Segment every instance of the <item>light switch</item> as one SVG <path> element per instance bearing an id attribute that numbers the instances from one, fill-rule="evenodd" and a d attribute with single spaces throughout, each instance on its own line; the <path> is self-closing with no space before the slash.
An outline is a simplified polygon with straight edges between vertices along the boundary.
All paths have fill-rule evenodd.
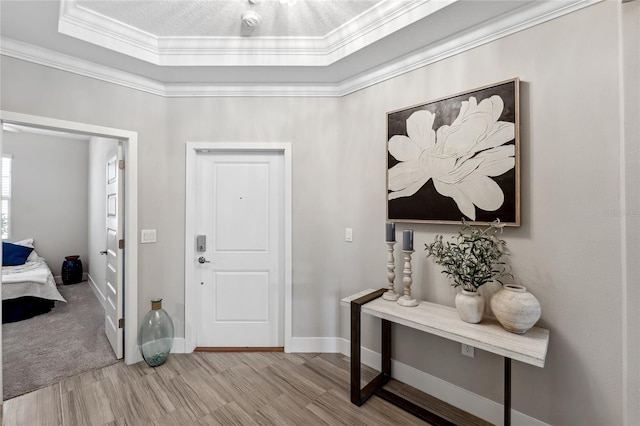
<path id="1" fill-rule="evenodd" d="M 141 243 L 145 244 L 146 243 L 155 243 L 156 241 L 156 229 L 145 229 L 141 230 Z"/>
<path id="2" fill-rule="evenodd" d="M 353 240 L 353 232 L 352 228 L 346 228 L 345 231 L 345 241 L 348 242 L 352 242 Z"/>

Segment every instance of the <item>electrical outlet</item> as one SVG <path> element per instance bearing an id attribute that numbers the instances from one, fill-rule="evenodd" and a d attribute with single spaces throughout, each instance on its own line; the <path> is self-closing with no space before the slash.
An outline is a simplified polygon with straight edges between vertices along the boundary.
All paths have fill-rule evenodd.
<path id="1" fill-rule="evenodd" d="M 353 232 L 352 228 L 346 228 L 345 231 L 345 241 L 348 242 L 352 242 L 353 240 Z"/>
<path id="2" fill-rule="evenodd" d="M 156 230 L 154 229 L 145 229 L 141 230 L 141 236 L 140 243 L 144 244 L 149 243 L 155 243 L 156 241 Z"/>
<path id="3" fill-rule="evenodd" d="M 462 344 L 461 347 L 461 354 L 472 358 L 474 357 L 474 347 L 470 345 Z"/>

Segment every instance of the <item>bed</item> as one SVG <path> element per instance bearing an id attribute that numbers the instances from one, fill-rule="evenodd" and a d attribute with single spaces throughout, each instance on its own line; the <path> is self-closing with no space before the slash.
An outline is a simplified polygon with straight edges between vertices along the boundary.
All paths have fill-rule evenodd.
<path id="1" fill-rule="evenodd" d="M 52 273 L 44 258 L 39 256 L 34 249 L 32 238 L 12 243 L 3 243 L 2 292 L 2 323 L 16 322 L 49 312 L 55 305 L 55 301 L 66 302 L 57 289 Z M 14 250 L 19 252 L 18 257 L 13 257 Z"/>

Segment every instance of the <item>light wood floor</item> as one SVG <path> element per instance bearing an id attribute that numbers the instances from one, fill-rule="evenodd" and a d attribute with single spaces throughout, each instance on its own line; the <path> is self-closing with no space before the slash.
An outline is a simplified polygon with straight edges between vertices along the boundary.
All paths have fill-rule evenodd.
<path id="1" fill-rule="evenodd" d="M 364 426 L 403 425 L 424 425 L 421 420 L 374 396 L 360 408 L 350 403 L 349 395 L 349 358 L 339 354 L 288 354 L 271 352 L 267 353 L 210 353 L 172 354 L 164 365 L 153 369 L 142 362 L 131 366 L 119 363 L 67 379 L 57 384 L 5 401 L 1 412 L 3 425 L 114 425 L 278 425 L 360 425 Z M 393 381 L 386 386 L 408 398 L 439 405 L 441 412 L 457 424 L 487 424 L 482 421 L 465 414 L 400 383 Z M 375 374 L 372 370 L 363 367 L 363 380 L 369 381 Z"/>

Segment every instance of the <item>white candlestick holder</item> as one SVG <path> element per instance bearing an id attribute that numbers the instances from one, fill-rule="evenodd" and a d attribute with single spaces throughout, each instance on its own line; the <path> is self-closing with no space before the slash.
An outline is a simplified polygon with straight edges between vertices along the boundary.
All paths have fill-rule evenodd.
<path id="1" fill-rule="evenodd" d="M 412 250 L 403 250 L 404 256 L 403 282 L 404 284 L 404 295 L 398 298 L 397 303 L 401 305 L 401 306 L 410 307 L 418 306 L 419 302 L 411 296 L 412 275 L 411 262 L 411 257 L 414 251 Z"/>
<path id="2" fill-rule="evenodd" d="M 391 301 L 397 301 L 400 296 L 395 290 L 394 284 L 395 280 L 395 268 L 394 247 L 396 243 L 395 241 L 387 241 L 386 243 L 388 247 L 387 272 L 388 284 L 389 289 L 382 295 L 383 299 Z"/>

